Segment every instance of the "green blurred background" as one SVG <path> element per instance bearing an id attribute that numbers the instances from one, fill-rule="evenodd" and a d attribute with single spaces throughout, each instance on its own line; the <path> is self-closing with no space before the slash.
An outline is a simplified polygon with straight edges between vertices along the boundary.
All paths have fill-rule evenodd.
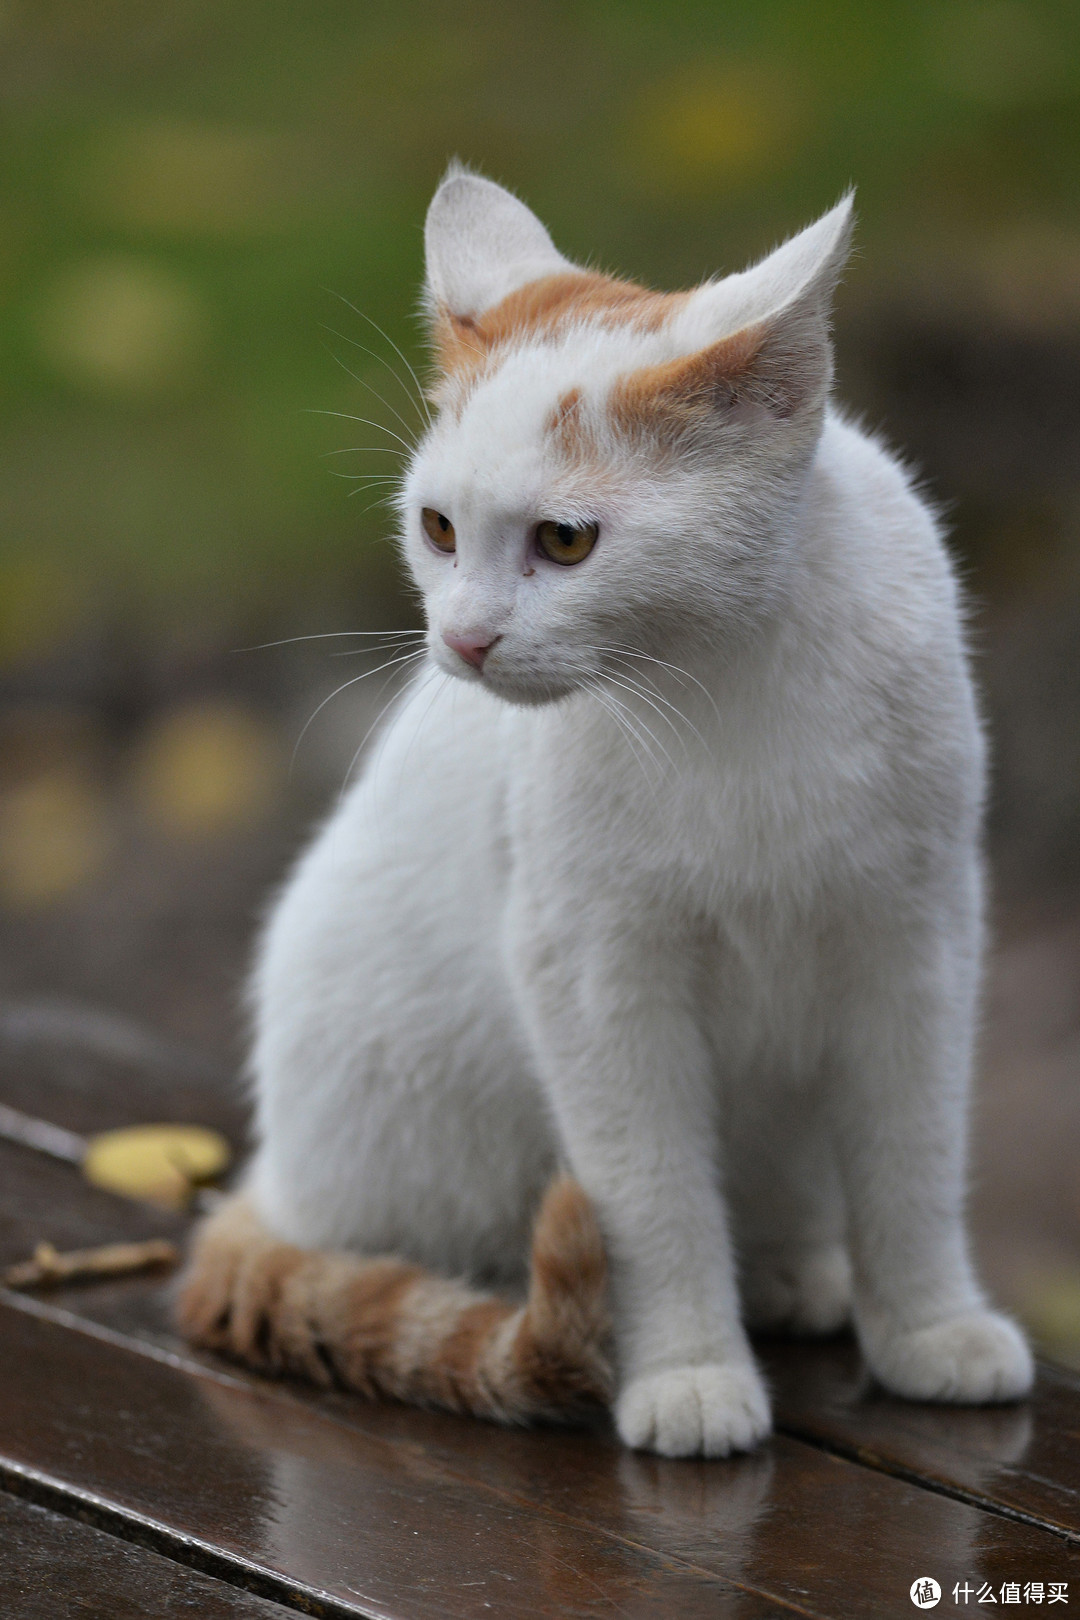
<path id="1" fill-rule="evenodd" d="M 984 1255 L 998 1285 L 1060 1355 L 1080 1355 L 1080 463 L 1080 9 L 1069 3 L 800 0 L 474 4 L 174 0 L 167 8 L 126 0 L 4 0 L 0 25 L 0 990 L 8 999 L 60 995 L 111 1006 L 234 1060 L 242 1045 L 236 1001 L 256 912 L 307 823 L 338 786 L 385 690 L 377 673 L 326 704 L 289 762 L 304 721 L 337 684 L 379 661 L 335 662 L 332 640 L 240 653 L 257 641 L 416 623 L 378 500 L 415 407 L 397 346 L 421 376 L 426 362 L 417 308 L 424 207 L 449 157 L 459 155 L 525 196 L 569 255 L 670 288 L 741 265 L 858 185 L 859 249 L 839 298 L 839 391 L 867 422 L 910 454 L 948 516 L 974 604 L 975 642 L 998 754 L 992 825 L 998 936 L 978 1126 L 977 1209 Z"/>

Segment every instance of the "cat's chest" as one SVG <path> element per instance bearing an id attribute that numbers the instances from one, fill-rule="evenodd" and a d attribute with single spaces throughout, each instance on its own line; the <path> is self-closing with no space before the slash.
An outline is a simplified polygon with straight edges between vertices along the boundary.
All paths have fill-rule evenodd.
<path id="1" fill-rule="evenodd" d="M 880 834 L 869 802 L 852 784 L 864 778 L 857 762 L 822 756 L 821 749 L 792 747 L 779 759 L 751 747 L 685 757 L 659 771 L 636 765 L 615 769 L 610 755 L 580 747 L 532 759 L 512 782 L 508 799 L 509 840 L 514 859 L 531 883 L 585 901 L 601 894 L 632 907 L 727 918 L 740 914 L 748 919 L 792 905 L 802 909 L 849 886 L 853 873 L 875 863 Z"/>

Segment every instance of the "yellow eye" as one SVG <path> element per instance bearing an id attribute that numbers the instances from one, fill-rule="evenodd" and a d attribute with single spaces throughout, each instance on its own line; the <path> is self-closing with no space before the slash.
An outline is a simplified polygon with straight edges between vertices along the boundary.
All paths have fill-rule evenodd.
<path id="1" fill-rule="evenodd" d="M 454 527 L 444 515 L 431 508 L 422 508 L 421 518 L 424 529 L 428 537 L 436 548 L 445 553 L 453 553 L 456 548 L 456 539 Z"/>
<path id="2" fill-rule="evenodd" d="M 576 564 L 584 559 L 594 547 L 598 534 L 598 525 L 594 523 L 579 526 L 551 521 L 544 521 L 537 526 L 536 543 L 539 549 L 549 560 L 562 565 Z"/>

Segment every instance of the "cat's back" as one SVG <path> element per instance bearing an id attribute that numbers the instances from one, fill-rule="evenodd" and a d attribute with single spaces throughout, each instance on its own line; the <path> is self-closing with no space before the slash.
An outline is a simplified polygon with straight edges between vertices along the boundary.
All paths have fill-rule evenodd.
<path id="1" fill-rule="evenodd" d="M 813 472 L 803 544 L 807 569 L 794 622 L 794 637 L 807 651 L 812 671 L 806 685 L 820 695 L 818 726 L 821 738 L 862 737 L 876 761 L 867 779 L 878 786 L 868 797 L 880 815 L 883 792 L 909 826 L 945 815 L 967 823 L 977 816 L 983 793 L 985 746 L 967 648 L 966 605 L 938 515 L 903 463 L 879 439 L 837 414 L 828 414 Z"/>
<path id="2" fill-rule="evenodd" d="M 807 549 L 814 571 L 831 583 L 839 600 L 850 605 L 869 628 L 877 628 L 884 647 L 925 646 L 938 639 L 959 646 L 963 638 L 963 610 L 957 578 L 936 510 L 908 467 L 880 438 L 839 412 L 828 412 L 811 479 Z"/>

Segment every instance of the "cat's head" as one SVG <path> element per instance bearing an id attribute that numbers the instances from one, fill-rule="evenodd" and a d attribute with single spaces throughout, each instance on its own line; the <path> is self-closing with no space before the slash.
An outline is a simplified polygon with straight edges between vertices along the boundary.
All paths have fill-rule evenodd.
<path id="1" fill-rule="evenodd" d="M 399 500 L 406 557 L 425 600 L 431 649 L 440 666 L 517 703 L 544 703 L 596 682 L 617 647 L 664 657 L 693 641 L 721 647 L 774 610 L 788 575 L 797 508 L 820 433 L 831 372 L 828 320 L 832 294 L 850 246 L 850 197 L 751 269 L 684 293 L 664 294 L 576 267 L 560 255 L 540 221 L 514 196 L 486 179 L 454 168 L 433 197 L 426 224 L 427 290 L 437 368 L 435 421 L 411 460 Z"/>

